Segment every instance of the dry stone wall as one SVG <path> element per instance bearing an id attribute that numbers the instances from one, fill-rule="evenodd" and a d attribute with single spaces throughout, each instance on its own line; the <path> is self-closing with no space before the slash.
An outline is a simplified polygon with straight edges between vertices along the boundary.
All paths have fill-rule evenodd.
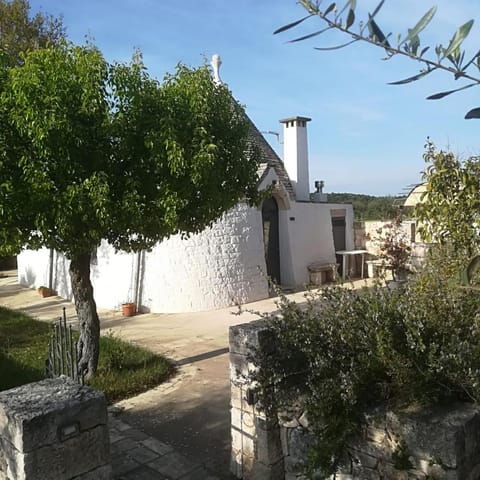
<path id="1" fill-rule="evenodd" d="M 375 409 L 366 418 L 365 426 L 361 434 L 348 445 L 338 473 L 331 480 L 480 480 L 480 408 L 472 404 L 460 403 L 448 407 L 418 408 L 394 412 L 384 408 Z M 264 321 L 260 321 L 230 327 L 231 414 L 232 434 L 232 473 L 239 479 L 272 480 L 307 480 L 306 470 L 308 451 L 314 442 L 307 415 L 301 411 L 277 412 L 273 410 L 267 413 L 259 411 L 256 407 L 254 394 L 255 386 L 248 381 L 248 372 L 255 368 L 254 354 L 256 349 L 270 349 L 275 347 L 270 333 Z"/>

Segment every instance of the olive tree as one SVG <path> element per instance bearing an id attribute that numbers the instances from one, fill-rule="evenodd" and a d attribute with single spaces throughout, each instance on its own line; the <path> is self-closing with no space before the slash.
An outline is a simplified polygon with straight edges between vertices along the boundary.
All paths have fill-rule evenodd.
<path id="1" fill-rule="evenodd" d="M 310 19 L 320 19 L 323 24 L 321 28 L 295 38 L 289 42 L 297 42 L 320 36 L 331 31 L 341 32 L 348 37 L 348 41 L 328 46 L 314 47 L 320 51 L 337 50 L 347 47 L 360 41 L 368 43 L 383 49 L 385 53 L 384 59 L 388 60 L 395 56 L 403 56 L 419 62 L 422 66 L 421 70 L 417 73 L 404 79 L 390 83 L 394 85 L 402 85 L 416 81 L 435 71 L 444 71 L 454 76 L 456 80 L 467 81 L 458 88 L 433 94 L 426 98 L 433 100 L 439 99 L 456 92 L 480 85 L 480 50 L 469 53 L 461 48 L 464 41 L 469 34 L 474 23 L 473 19 L 468 20 L 455 31 L 446 45 L 439 43 L 434 47 L 422 44 L 420 35 L 433 19 L 437 8 L 432 7 L 410 28 L 403 34 L 385 33 L 385 29 L 378 22 L 377 16 L 384 5 L 385 0 L 381 0 L 373 10 L 362 18 L 357 11 L 357 0 L 347 0 L 342 4 L 334 2 L 321 0 L 298 0 L 299 4 L 306 10 L 307 15 L 277 29 L 274 33 L 277 34 L 291 29 Z M 480 108 L 475 108 L 466 113 L 465 119 L 480 118 Z M 398 8 L 401 2 L 395 2 Z"/>
<path id="2" fill-rule="evenodd" d="M 161 83 L 150 77 L 137 53 L 129 64 L 108 64 L 94 45 L 77 46 L 62 43 L 27 53 L 23 65 L 2 69 L 0 107 L 0 249 L 11 254 L 23 248 L 36 249 L 45 247 L 62 252 L 70 261 L 69 273 L 80 326 L 80 337 L 78 345 L 80 371 L 88 377 L 96 371 L 99 352 L 99 323 L 90 276 L 90 255 L 104 238 L 117 250 L 134 251 L 151 248 L 158 242 L 175 233 L 188 234 L 201 231 L 242 198 L 253 203 L 258 195 L 256 185 L 257 160 L 255 154 L 247 151 L 248 120 L 225 86 L 213 83 L 207 66 L 191 69 L 181 65 Z"/>

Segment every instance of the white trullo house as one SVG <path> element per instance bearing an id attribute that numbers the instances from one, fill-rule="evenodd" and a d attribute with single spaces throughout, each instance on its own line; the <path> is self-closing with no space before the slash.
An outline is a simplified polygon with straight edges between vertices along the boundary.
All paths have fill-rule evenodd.
<path id="1" fill-rule="evenodd" d="M 215 309 L 239 303 L 246 303 L 269 297 L 268 275 L 281 285 L 295 287 L 309 282 L 308 266 L 313 263 L 334 264 L 336 260 L 335 250 L 353 249 L 353 210 L 351 205 L 325 203 L 325 194 L 318 191 L 310 194 L 307 131 L 308 118 L 298 116 L 283 119 L 284 161 L 280 159 L 255 126 L 251 123 L 251 141 L 255 143 L 262 155 L 258 173 L 258 189 L 264 189 L 272 185 L 272 195 L 257 209 L 241 203 L 226 213 L 209 229 L 183 240 L 179 234 L 161 242 L 150 251 L 135 253 L 118 253 L 104 240 L 92 258 L 91 273 L 97 307 L 116 309 L 124 302 L 135 302 L 142 310 L 154 312 L 182 312 Z M 18 257 L 18 278 L 21 285 L 32 287 L 47 286 L 56 290 L 60 296 L 72 299 L 72 294 L 68 271 L 68 260 L 60 253 L 45 249 L 37 251 L 25 250 Z"/>

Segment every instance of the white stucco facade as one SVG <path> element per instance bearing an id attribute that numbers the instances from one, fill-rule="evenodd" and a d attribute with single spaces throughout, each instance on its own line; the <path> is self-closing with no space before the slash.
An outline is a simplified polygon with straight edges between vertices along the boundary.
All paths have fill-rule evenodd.
<path id="1" fill-rule="evenodd" d="M 134 301 L 146 310 L 156 312 L 174 312 L 199 311 L 220 308 L 232 304 L 249 302 L 268 297 L 268 283 L 265 273 L 265 262 L 261 223 L 261 214 L 258 210 L 242 203 L 228 212 L 210 228 L 187 239 L 183 239 L 178 235 L 173 236 L 154 247 L 150 252 L 133 253 L 117 252 L 105 242 L 97 249 L 96 256 L 91 266 L 91 275 L 96 303 L 99 307 L 117 309 L 126 301 Z M 49 250 L 43 249 L 38 251 L 23 251 L 18 257 L 18 269 L 19 283 L 30 287 L 51 286 L 61 297 L 72 298 L 68 269 L 69 262 L 63 255 L 55 254 L 53 258 L 53 279 L 49 281 Z"/>
<path id="2" fill-rule="evenodd" d="M 106 242 L 102 242 L 91 264 L 91 276 L 97 307 L 119 309 L 123 302 L 134 301 L 146 311 L 172 313 L 215 309 L 239 303 L 243 304 L 265 298 L 269 295 L 264 249 L 261 210 L 242 203 L 225 214 L 210 228 L 187 239 L 176 235 L 160 243 L 149 252 L 131 253 L 117 252 Z M 308 265 L 315 262 L 335 263 L 335 252 L 332 233 L 332 211 L 345 210 L 347 248 L 353 248 L 353 211 L 350 205 L 323 204 L 291 201 L 286 205 L 278 196 L 279 212 L 279 234 L 281 283 L 285 286 L 301 286 L 308 283 Z M 25 250 L 18 257 L 18 276 L 20 284 L 28 287 L 51 286 L 61 297 L 73 299 L 68 271 L 69 261 L 62 255 L 54 252 L 53 257 L 47 249 L 37 251 Z M 54 267 L 50 269 L 50 257 Z"/>
<path id="3" fill-rule="evenodd" d="M 156 245 L 151 251 L 135 253 L 116 252 L 105 240 L 98 248 L 91 263 L 91 276 L 97 307 L 117 309 L 125 302 L 134 302 L 145 311 L 172 313 L 177 312 L 202 311 L 251 302 L 269 297 L 267 272 L 272 263 L 265 237 L 270 238 L 270 220 L 266 221 L 261 206 L 257 208 L 240 203 L 225 214 L 209 229 L 183 240 L 178 234 Z M 252 140 L 262 151 L 258 186 L 259 190 L 269 189 L 278 209 L 274 211 L 275 237 L 275 249 L 281 285 L 291 287 L 303 286 L 309 282 L 308 266 L 313 263 L 332 264 L 336 262 L 332 218 L 340 216 L 344 221 L 345 230 L 341 249 L 354 249 L 353 210 L 351 205 L 311 202 L 308 173 L 307 117 L 292 117 L 284 121 L 285 166 L 252 123 Z M 31 287 L 47 286 L 56 290 L 60 296 L 73 299 L 68 271 L 68 260 L 60 254 L 44 249 L 37 251 L 23 251 L 18 257 L 19 284 Z"/>

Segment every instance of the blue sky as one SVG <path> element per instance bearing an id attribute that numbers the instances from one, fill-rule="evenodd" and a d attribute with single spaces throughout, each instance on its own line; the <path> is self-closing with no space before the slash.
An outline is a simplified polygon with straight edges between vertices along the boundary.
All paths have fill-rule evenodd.
<path id="1" fill-rule="evenodd" d="M 145 63 L 152 75 L 160 79 L 179 62 L 195 67 L 218 52 L 222 59 L 221 76 L 260 130 L 282 132 L 278 119 L 298 115 L 313 118 L 309 125 L 310 178 L 325 180 L 325 191 L 365 193 L 378 195 L 402 193 L 408 185 L 418 182 L 425 163 L 421 160 L 427 135 L 441 148 L 448 148 L 463 158 L 479 153 L 478 144 L 480 120 L 464 120 L 464 114 L 471 108 L 479 106 L 480 86 L 437 101 L 424 100 L 427 95 L 460 86 L 445 73 L 433 74 L 414 84 L 390 87 L 387 82 L 398 80 L 417 73 L 421 65 L 406 59 L 397 58 L 382 62 L 383 51 L 377 48 L 359 44 L 336 52 L 318 52 L 312 47 L 333 45 L 336 40 L 335 34 L 295 44 L 285 43 L 291 38 L 321 28 L 320 20 L 312 19 L 297 30 L 274 36 L 275 29 L 304 15 L 303 9 L 293 0 L 182 0 L 30 0 L 32 9 L 63 16 L 69 38 L 76 43 L 83 43 L 86 36 L 93 39 L 109 61 L 128 61 L 135 47 L 143 51 Z M 389 0 L 378 16 L 378 23 L 388 31 L 405 33 L 433 4 L 438 6 L 437 15 L 423 36 L 425 44 L 447 43 L 456 28 L 479 13 L 477 1 L 467 0 Z M 465 45 L 474 53 L 480 43 L 480 17 Z M 358 11 L 372 11 L 376 3 L 370 0 L 358 0 Z M 282 148 L 274 136 L 266 138 L 281 156 Z"/>

